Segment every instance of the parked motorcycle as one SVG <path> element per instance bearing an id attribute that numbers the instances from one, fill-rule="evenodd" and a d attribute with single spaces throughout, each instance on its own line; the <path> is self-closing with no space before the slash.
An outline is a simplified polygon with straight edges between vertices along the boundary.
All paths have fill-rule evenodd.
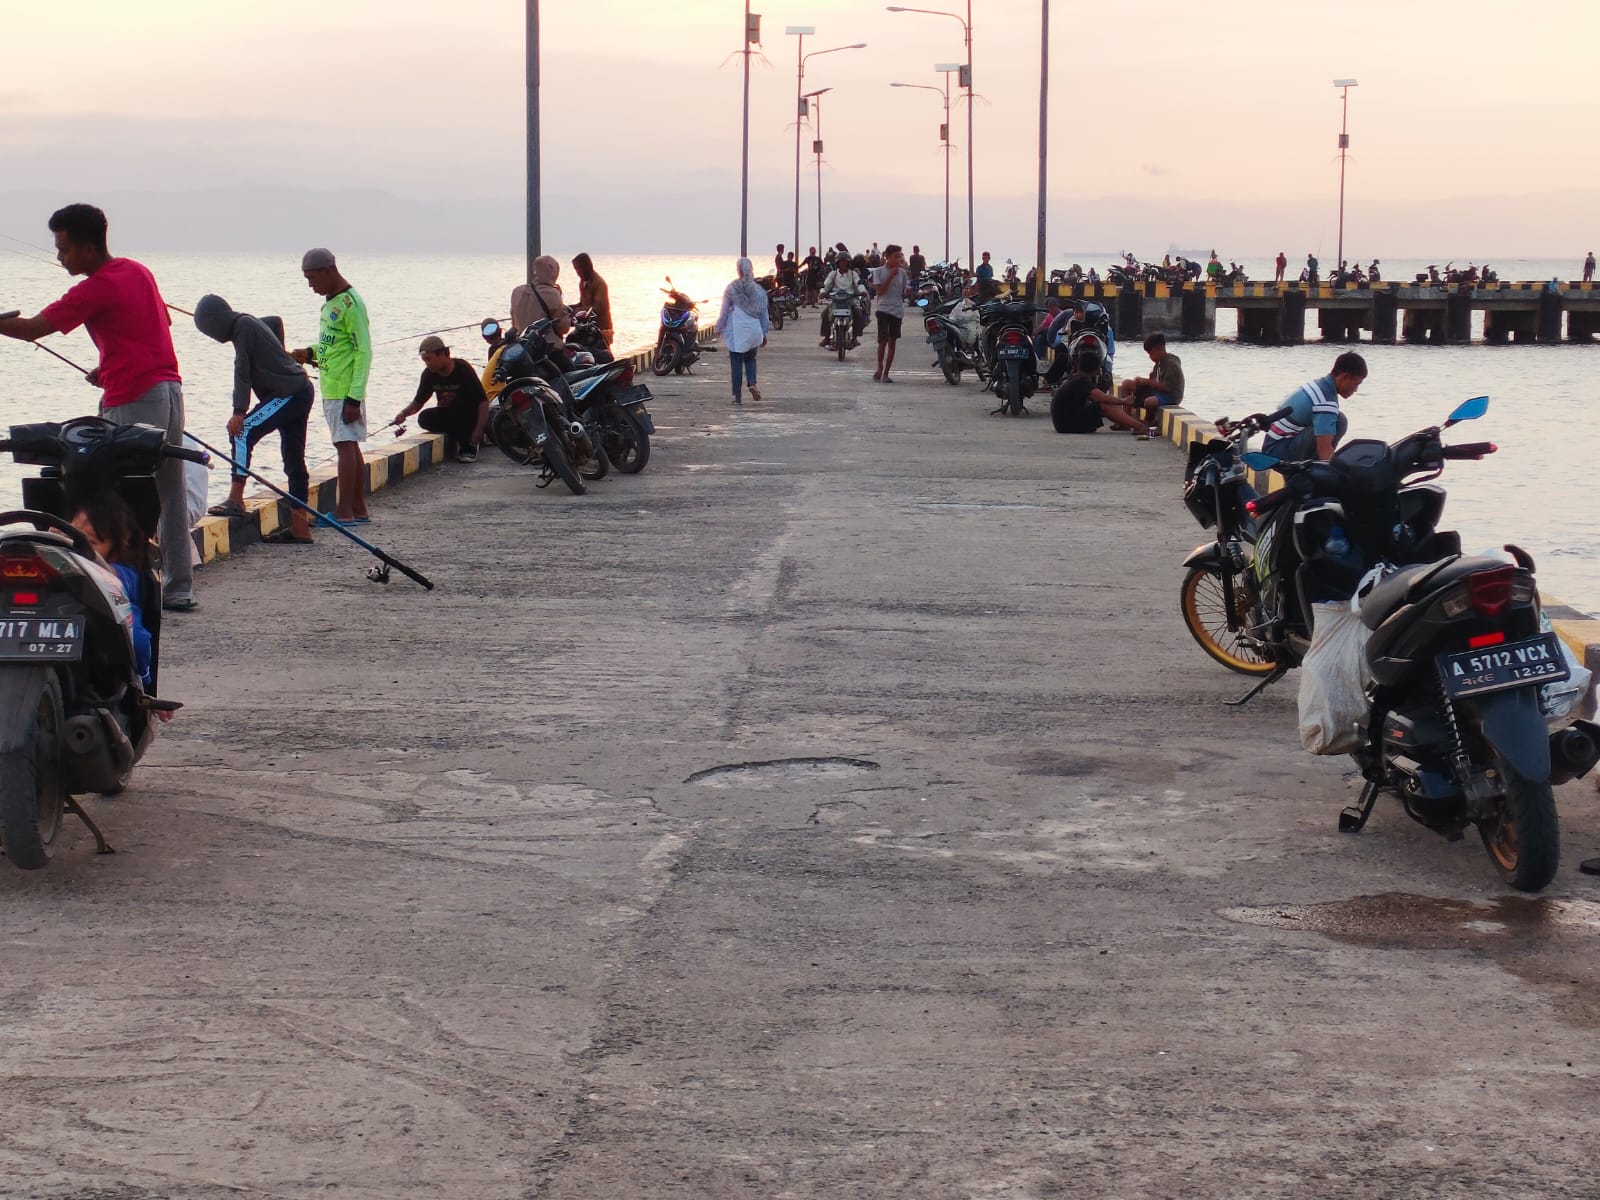
<path id="1" fill-rule="evenodd" d="M 598 322 L 591 310 L 575 310 L 571 312 L 572 326 L 566 337 L 566 344 L 573 351 L 581 351 L 591 354 L 595 363 L 609 363 L 614 361 L 614 355 L 600 330 Z"/>
<path id="2" fill-rule="evenodd" d="M 543 335 L 550 322 L 542 320 L 530 325 L 505 348 L 495 371 L 495 379 L 506 385 L 491 405 L 488 429 L 490 438 L 507 458 L 520 465 L 539 465 L 541 489 L 558 477 L 575 496 L 586 493 L 585 479 L 599 479 L 609 472 L 610 463 L 597 422 L 593 430 L 579 419 L 570 388 L 546 378 L 552 359 Z"/>
<path id="3" fill-rule="evenodd" d="M 1311 643 L 1314 602 L 1350 599 L 1364 573 L 1381 562 L 1398 566 L 1430 562 L 1461 551 L 1459 535 L 1438 529 L 1446 498 L 1445 490 L 1430 483 L 1440 463 L 1418 456 L 1436 442 L 1441 429 L 1483 415 L 1487 400 L 1480 409 L 1473 401 L 1460 407 L 1443 426 L 1413 434 L 1389 446 L 1378 440 L 1353 440 L 1340 447 L 1330 461 L 1283 464 L 1265 455 L 1244 453 L 1247 439 L 1288 414 L 1288 408 L 1222 423 L 1219 437 L 1191 446 L 1184 494 L 1185 504 L 1203 527 L 1217 529 L 1214 541 L 1196 548 L 1186 559 L 1180 604 L 1188 631 L 1209 655 L 1234 671 L 1263 677 L 1237 704 L 1242 704 L 1301 663 Z M 1256 497 L 1244 468 L 1265 469 L 1276 466 L 1289 485 L 1265 497 Z M 1407 481 L 1408 476 L 1431 471 L 1426 477 Z"/>
<path id="4" fill-rule="evenodd" d="M 914 304 L 922 311 L 927 342 L 935 349 L 937 364 L 948 384 L 959 385 L 964 370 L 974 370 L 981 380 L 987 377 L 988 369 L 977 311 L 965 297 L 940 304 L 934 304 L 925 299 L 918 299 Z"/>
<path id="5" fill-rule="evenodd" d="M 994 392 L 1001 403 L 990 415 L 1005 413 L 1014 417 L 1026 414 L 1025 400 L 1037 391 L 1039 372 L 1033 337 L 1035 306 L 1029 301 L 1003 300 L 985 305 L 979 310 L 992 368 L 984 387 Z"/>
<path id="6" fill-rule="evenodd" d="M 1586 775 L 1600 760 L 1600 727 L 1582 719 L 1551 732 L 1548 724 L 1566 714 L 1548 710 L 1543 689 L 1570 678 L 1571 672 L 1556 634 L 1544 626 L 1532 557 L 1512 545 L 1504 548 L 1512 561 L 1493 556 L 1464 556 L 1456 549 L 1442 556 L 1423 555 L 1411 565 L 1384 574 L 1359 603 L 1360 623 L 1370 634 L 1364 648 L 1366 714 L 1356 730 L 1358 747 L 1351 753 L 1367 783 L 1358 802 L 1341 813 L 1340 828 L 1348 833 L 1363 829 L 1381 792 L 1393 792 L 1411 818 L 1454 841 L 1474 825 L 1502 880 L 1521 891 L 1539 891 L 1552 880 L 1559 864 L 1559 826 L 1552 785 Z M 1481 397 L 1460 406 L 1445 423 L 1394 443 L 1357 442 L 1342 478 L 1336 464 L 1280 464 L 1265 455 L 1246 456 L 1257 469 L 1274 466 L 1286 475 L 1297 514 L 1311 502 L 1332 524 L 1328 532 L 1347 527 L 1348 553 L 1383 560 L 1388 546 L 1411 541 L 1400 499 L 1409 476 L 1436 477 L 1446 460 L 1479 458 L 1495 449 L 1488 443 L 1445 446 L 1441 429 L 1484 414 L 1489 401 Z"/>
<path id="7" fill-rule="evenodd" d="M 661 309 L 658 339 L 652 362 L 652 372 L 658 376 L 688 371 L 699 358 L 697 303 L 686 294 L 674 288 L 669 275 L 666 279 L 667 287 L 661 289 L 668 299 Z"/>
<path id="8" fill-rule="evenodd" d="M 145 425 L 117 426 L 93 416 L 64 422 L 12 426 L 0 445 L 19 464 L 40 466 L 39 477 L 23 479 L 23 509 L 0 513 L 0 806 L 0 842 L 13 865 L 27 870 L 45 867 L 67 811 L 79 817 L 91 831 L 102 854 L 112 849 L 74 795 L 121 792 L 153 739 L 156 714 L 181 707 L 156 698 L 160 661 L 161 577 L 148 560 L 139 569 L 138 596 L 127 596 L 121 580 L 70 521 L 77 499 L 101 489 L 113 491 L 130 506 L 145 546 L 158 530 L 160 506 L 153 477 L 164 457 L 206 463 L 204 453 L 166 443 L 164 430 Z M 132 601 L 137 603 L 151 640 L 149 691 L 143 684 L 133 641 Z"/>
<path id="9" fill-rule="evenodd" d="M 634 368 L 631 363 L 614 361 L 581 367 L 562 372 L 562 380 L 570 390 L 578 413 L 591 436 L 598 435 L 606 458 L 622 473 L 637 474 L 647 465 L 650 455 L 650 435 L 656 431 L 647 404 L 654 398 L 646 385 L 634 383 Z"/>

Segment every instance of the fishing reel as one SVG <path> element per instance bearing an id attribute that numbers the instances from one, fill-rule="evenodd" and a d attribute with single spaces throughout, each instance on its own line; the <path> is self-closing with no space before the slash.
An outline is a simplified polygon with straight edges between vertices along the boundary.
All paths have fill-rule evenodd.
<path id="1" fill-rule="evenodd" d="M 386 585 L 390 582 L 391 574 L 391 569 L 388 563 L 380 563 L 368 569 L 366 576 L 370 581 Z"/>

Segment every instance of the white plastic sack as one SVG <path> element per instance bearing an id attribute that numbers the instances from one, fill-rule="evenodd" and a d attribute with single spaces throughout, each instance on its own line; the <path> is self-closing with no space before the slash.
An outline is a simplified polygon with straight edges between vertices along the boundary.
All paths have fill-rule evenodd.
<path id="1" fill-rule="evenodd" d="M 1563 639 L 1557 638 L 1558 642 L 1570 673 L 1569 679 L 1544 685 L 1540 688 L 1540 708 L 1552 733 L 1578 719 L 1588 719 L 1593 716 L 1595 704 L 1591 690 L 1592 674 L 1580 661 Z M 1548 618 L 1541 611 L 1541 629 L 1552 633 L 1553 628 Z"/>
<path id="2" fill-rule="evenodd" d="M 1313 603 L 1313 633 L 1311 647 L 1301 665 L 1298 701 L 1300 742 L 1307 751 L 1320 756 L 1353 752 L 1361 742 L 1358 730 L 1367 717 L 1368 707 L 1363 685 L 1363 652 L 1370 634 L 1348 602 Z"/>

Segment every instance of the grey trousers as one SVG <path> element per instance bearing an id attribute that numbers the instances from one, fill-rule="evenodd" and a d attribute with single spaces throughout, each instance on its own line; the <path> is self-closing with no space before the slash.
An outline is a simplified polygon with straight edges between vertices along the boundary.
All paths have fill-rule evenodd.
<path id="1" fill-rule="evenodd" d="M 183 461 L 175 458 L 164 459 L 155 477 L 161 506 L 158 540 L 161 549 L 164 601 L 193 597 L 193 571 L 191 559 L 191 521 L 187 506 Z M 181 383 L 163 381 L 128 404 L 100 409 L 100 417 L 116 425 L 145 424 L 165 429 L 168 444 L 181 445 L 185 421 Z"/>

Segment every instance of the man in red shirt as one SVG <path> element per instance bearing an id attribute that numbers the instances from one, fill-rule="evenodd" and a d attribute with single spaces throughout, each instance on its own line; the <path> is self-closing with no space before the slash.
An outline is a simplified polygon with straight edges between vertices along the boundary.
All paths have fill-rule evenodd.
<path id="1" fill-rule="evenodd" d="M 151 272 L 135 260 L 110 256 L 106 245 L 107 220 L 102 210 L 87 204 L 72 204 L 53 213 L 47 225 L 54 235 L 58 260 L 71 275 L 85 278 L 35 317 L 0 320 L 0 334 L 27 341 L 84 326 L 101 354 L 98 365 L 87 374 L 87 382 L 103 389 L 98 415 L 117 425 L 146 424 L 166 429 L 169 444 L 182 445 L 184 418 L 181 378 L 170 334 L 170 318 Z M 161 503 L 160 538 L 164 579 L 163 608 L 184 613 L 199 607 L 194 595 L 189 522 L 181 459 L 165 459 L 155 478 Z"/>

